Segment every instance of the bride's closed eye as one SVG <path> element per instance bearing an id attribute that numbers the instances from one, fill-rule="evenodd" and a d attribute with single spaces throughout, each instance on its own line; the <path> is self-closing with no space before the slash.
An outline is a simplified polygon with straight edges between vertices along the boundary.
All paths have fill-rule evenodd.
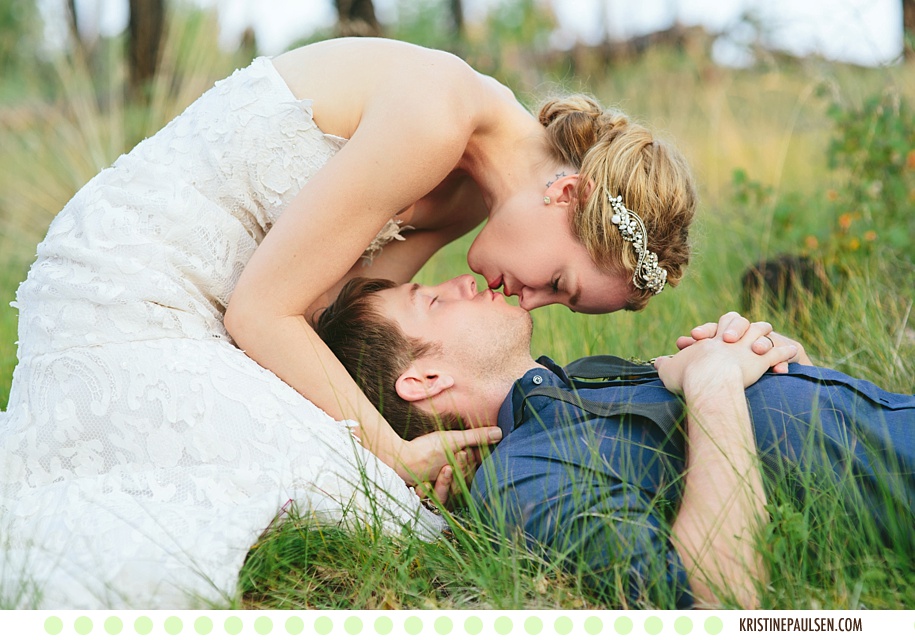
<path id="1" fill-rule="evenodd" d="M 558 293 L 559 291 L 559 287 L 560 277 L 555 277 L 550 283 L 551 288 L 553 293 Z"/>

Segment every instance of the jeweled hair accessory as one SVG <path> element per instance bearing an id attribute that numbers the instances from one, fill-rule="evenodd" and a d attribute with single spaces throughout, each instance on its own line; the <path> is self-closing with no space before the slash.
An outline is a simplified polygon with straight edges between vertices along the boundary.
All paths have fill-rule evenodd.
<path id="1" fill-rule="evenodd" d="M 614 212 L 611 218 L 611 222 L 619 227 L 623 239 L 632 243 L 638 257 L 638 261 L 633 276 L 633 285 L 640 289 L 648 289 L 655 295 L 661 292 L 666 284 L 667 270 L 659 266 L 657 254 L 648 249 L 647 232 L 643 221 L 636 213 L 626 208 L 622 201 L 622 195 L 614 197 L 608 195 L 609 201 Z"/>

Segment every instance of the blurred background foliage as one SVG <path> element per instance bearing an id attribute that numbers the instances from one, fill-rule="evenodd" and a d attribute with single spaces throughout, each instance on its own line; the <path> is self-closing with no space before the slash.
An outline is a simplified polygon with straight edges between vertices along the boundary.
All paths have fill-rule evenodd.
<path id="1" fill-rule="evenodd" d="M 896 64 L 870 68 L 792 56 L 754 44 L 752 63 L 738 69 L 719 65 L 711 54 L 716 35 L 701 28 L 677 26 L 628 40 L 555 48 L 550 37 L 557 19 L 547 0 L 493 0 L 484 18 L 467 22 L 460 0 L 398 0 L 397 23 L 381 23 L 369 0 L 336 0 L 337 25 L 302 35 L 298 44 L 341 35 L 380 35 L 453 51 L 479 70 L 504 82 L 532 109 L 543 96 L 558 91 L 586 91 L 633 116 L 682 148 L 693 166 L 701 189 L 701 205 L 694 233 L 694 258 L 682 285 L 659 296 L 643 313 L 594 317 L 574 315 L 562 307 L 535 311 L 535 349 L 562 362 L 597 352 L 645 358 L 671 351 L 676 336 L 731 309 L 741 309 L 804 341 L 815 360 L 900 392 L 915 393 L 915 335 L 911 315 L 915 291 L 915 113 L 915 65 L 912 61 L 913 0 L 903 0 L 908 44 Z M 86 36 L 70 1 L 65 40 L 49 42 L 42 12 L 34 0 L 0 0 L 0 301 L 0 408 L 6 405 L 15 358 L 16 314 L 8 306 L 52 217 L 83 184 L 138 141 L 154 133 L 218 80 L 260 53 L 251 30 L 229 47 L 220 41 L 217 12 L 180 0 L 131 1 L 133 26 L 114 36 Z M 592 606 L 572 580 L 513 551 L 497 562 L 473 536 L 432 556 L 426 547 L 320 532 L 294 522 L 294 538 L 281 538 L 276 565 L 255 554 L 243 581 L 247 606 Z M 773 514 L 772 531 L 800 532 L 788 550 L 770 559 L 784 590 L 766 593 L 765 606 L 790 608 L 915 607 L 910 555 L 876 554 L 863 542 L 848 557 L 849 541 L 828 525 L 810 539 L 807 514 L 789 510 Z M 433 282 L 465 272 L 468 236 L 442 250 L 417 276 Z M 290 579 L 288 543 L 308 538 L 303 564 L 323 590 L 313 601 L 297 582 L 287 593 L 276 585 Z M 367 555 L 407 576 L 391 585 L 365 582 Z M 341 549 L 349 545 L 354 565 L 340 565 Z"/>
<path id="2" fill-rule="evenodd" d="M 679 290 L 665 291 L 644 314 L 617 314 L 611 318 L 575 318 L 564 309 L 537 310 L 535 347 L 563 359 L 603 351 L 643 357 L 669 351 L 674 337 L 732 307 L 772 318 L 776 326 L 799 336 L 827 363 L 905 391 L 913 391 L 913 333 L 908 319 L 913 295 L 913 204 L 915 200 L 915 134 L 913 68 L 908 47 L 897 64 L 870 68 L 791 56 L 754 45 L 754 63 L 738 69 L 719 65 L 711 53 L 717 34 L 679 25 L 623 41 L 608 37 L 596 44 L 573 43 L 561 50 L 550 43 L 558 20 L 547 0 L 505 0 L 490 3 L 486 16 L 467 22 L 460 0 L 398 0 L 396 23 L 380 23 L 370 0 L 336 0 L 337 24 L 302 35 L 298 44 L 343 35 L 379 35 L 450 50 L 509 86 L 532 109 L 543 96 L 559 91 L 585 91 L 643 122 L 685 151 L 701 185 L 702 204 L 695 228 L 693 264 Z M 34 0 L 0 0 L 0 294 L 10 301 L 49 222 L 78 188 L 138 141 L 154 133 L 216 81 L 260 53 L 252 29 L 229 46 L 221 42 L 217 10 L 183 0 L 132 0 L 128 29 L 109 37 L 81 28 L 77 2 L 60 0 L 69 25 L 63 42 L 49 42 L 43 14 Z M 467 238 L 447 248 L 420 273 L 419 278 L 444 278 L 466 271 Z M 15 359 L 15 313 L 9 309 L 0 315 L 0 407 Z M 885 341 L 862 350 L 855 335 L 863 316 L 869 317 Z M 835 304 L 862 286 L 867 291 L 852 323 Z"/>

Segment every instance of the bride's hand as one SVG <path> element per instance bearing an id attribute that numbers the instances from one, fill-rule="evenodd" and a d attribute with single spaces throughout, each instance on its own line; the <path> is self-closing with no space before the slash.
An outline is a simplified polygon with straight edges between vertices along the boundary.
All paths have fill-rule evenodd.
<path id="1" fill-rule="evenodd" d="M 436 431 L 405 442 L 400 454 L 400 467 L 397 472 L 410 484 L 414 485 L 437 478 L 441 469 L 446 465 L 458 465 L 458 469 L 466 478 L 466 471 L 472 468 L 466 464 L 461 463 L 461 459 L 457 457 L 461 452 L 466 452 L 468 461 L 478 459 L 475 453 L 480 447 L 498 443 L 502 437 L 502 430 L 496 426 L 462 430 Z"/>
<path id="2" fill-rule="evenodd" d="M 768 369 L 797 357 L 798 347 L 794 344 L 771 346 L 761 354 L 757 352 L 756 343 L 771 332 L 771 324 L 764 322 L 750 323 L 733 312 L 721 317 L 717 325 L 713 336 L 695 341 L 675 355 L 658 358 L 654 363 L 662 381 L 671 392 L 682 392 L 687 384 L 710 384 L 729 375 L 739 375 L 745 388 L 757 381 Z M 744 327 L 741 337 L 733 342 L 733 335 L 726 335 L 734 327 Z"/>
<path id="3" fill-rule="evenodd" d="M 470 450 L 466 449 L 456 453 L 454 467 L 446 465 L 440 470 L 434 481 L 430 480 L 417 484 L 414 490 L 421 499 L 434 501 L 437 506 L 453 509 L 462 494 L 462 489 L 469 485 L 479 464 L 479 458 Z"/>

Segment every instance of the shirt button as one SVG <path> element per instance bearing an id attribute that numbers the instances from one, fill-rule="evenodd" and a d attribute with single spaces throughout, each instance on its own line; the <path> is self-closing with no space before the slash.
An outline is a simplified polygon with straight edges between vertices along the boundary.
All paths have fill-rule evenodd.
<path id="1" fill-rule="evenodd" d="M 543 378 L 539 375 L 535 375 L 532 379 L 533 383 L 538 385 L 542 383 L 543 382 Z"/>

